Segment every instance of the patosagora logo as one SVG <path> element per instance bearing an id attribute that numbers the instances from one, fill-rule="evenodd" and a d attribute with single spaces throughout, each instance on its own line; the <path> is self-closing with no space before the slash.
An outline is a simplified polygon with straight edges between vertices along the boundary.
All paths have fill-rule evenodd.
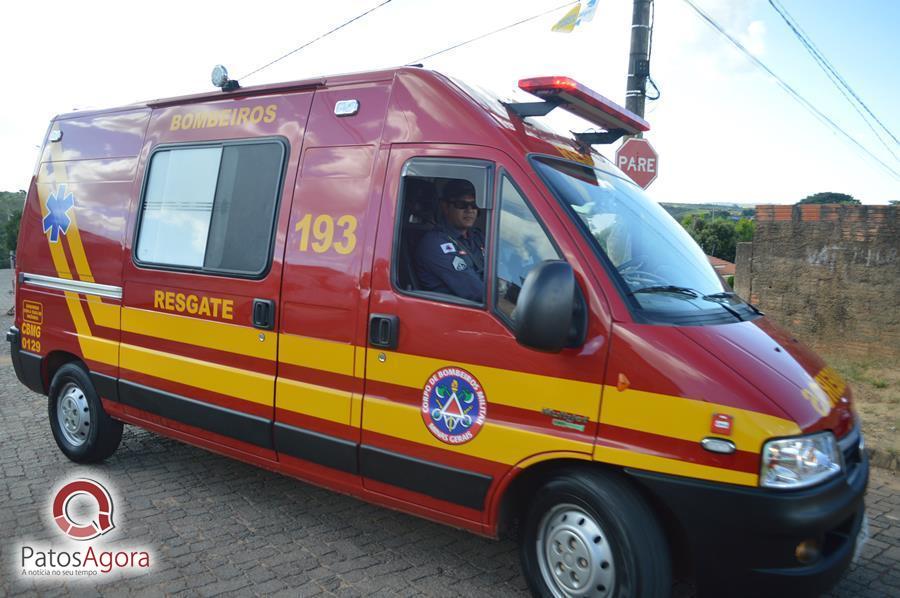
<path id="1" fill-rule="evenodd" d="M 145 547 L 125 548 L 117 541 L 115 550 L 106 549 L 102 544 L 116 527 L 113 518 L 114 500 L 108 484 L 103 484 L 93 479 L 81 478 L 65 483 L 53 494 L 49 510 L 53 520 L 53 525 L 61 534 L 60 540 L 50 543 L 25 542 L 21 546 L 16 565 L 20 576 L 43 579 L 81 577 L 104 577 L 114 575 L 134 575 L 149 571 L 151 567 L 151 552 Z"/>

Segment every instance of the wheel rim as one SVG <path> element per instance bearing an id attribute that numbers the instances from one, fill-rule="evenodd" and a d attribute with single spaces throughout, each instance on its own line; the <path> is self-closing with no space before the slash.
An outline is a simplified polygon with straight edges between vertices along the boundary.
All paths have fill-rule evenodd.
<path id="1" fill-rule="evenodd" d="M 595 518 L 581 507 L 570 504 L 560 504 L 546 513 L 539 524 L 536 548 L 540 570 L 546 586 L 556 597 L 581 596 L 609 596 L 613 594 L 615 579 L 615 565 L 609 538 Z"/>
<path id="2" fill-rule="evenodd" d="M 77 447 L 82 445 L 86 442 L 90 432 L 91 418 L 89 403 L 83 391 L 73 383 L 69 383 L 63 389 L 57 402 L 57 417 L 61 433 L 68 443 Z"/>

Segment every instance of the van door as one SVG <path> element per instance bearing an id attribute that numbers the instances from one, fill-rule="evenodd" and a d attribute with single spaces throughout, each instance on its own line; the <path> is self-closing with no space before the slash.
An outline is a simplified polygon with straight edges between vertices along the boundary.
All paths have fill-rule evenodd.
<path id="1" fill-rule="evenodd" d="M 286 242 L 279 335 L 279 362 L 276 386 L 274 439 L 280 466 L 288 473 L 343 491 L 359 493 L 358 451 L 364 374 L 365 332 L 375 228 L 389 150 L 378 147 L 391 91 L 391 80 L 330 86 L 315 92 L 294 194 Z M 339 109 L 350 104 L 354 110 Z"/>
<path id="2" fill-rule="evenodd" d="M 359 284 L 365 256 L 371 264 L 371 242 L 378 211 L 378 193 L 373 194 L 373 187 L 381 188 L 387 152 L 378 161 L 374 144 L 331 147 L 305 147 L 293 203 L 285 257 L 274 436 L 280 463 L 293 474 L 343 490 L 360 489 L 358 470 L 359 420 L 363 386 L 363 356 L 366 348 L 359 338 L 365 326 L 365 301 Z"/>
<path id="3" fill-rule="evenodd" d="M 274 459 L 272 432 L 277 351 L 278 308 L 285 238 L 303 131 L 313 93 L 309 92 L 275 97 L 259 97 L 156 109 L 150 123 L 142 184 L 124 270 L 120 396 L 128 414 L 142 420 L 147 427 L 162 426 L 203 445 L 225 452 Z"/>
<path id="4" fill-rule="evenodd" d="M 594 315 L 588 317 L 586 343 L 551 355 L 518 345 L 513 334 L 511 313 L 528 269 L 546 259 L 565 259 L 573 266 L 591 315 L 601 311 L 577 259 L 578 254 L 555 211 L 516 164 L 497 150 L 470 146 L 420 149 L 394 147 L 391 151 L 374 263 L 360 461 L 365 489 L 406 503 L 405 507 L 425 515 L 460 523 L 482 522 L 493 494 L 513 468 L 554 457 L 590 459 L 596 430 L 609 325 Z M 485 233 L 483 264 L 484 293 L 475 301 L 422 287 L 423 264 L 445 261 L 449 267 L 462 272 L 479 266 L 471 258 L 472 242 L 462 241 L 444 226 L 457 206 L 441 207 L 437 198 L 457 185 L 455 178 L 470 182 L 481 208 L 475 225 Z M 449 288 L 456 286 L 448 269 Z"/>

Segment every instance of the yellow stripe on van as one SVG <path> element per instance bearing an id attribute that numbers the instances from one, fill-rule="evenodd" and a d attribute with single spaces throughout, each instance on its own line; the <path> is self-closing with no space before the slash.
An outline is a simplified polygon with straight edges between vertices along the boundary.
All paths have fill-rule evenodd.
<path id="1" fill-rule="evenodd" d="M 94 322 L 100 326 L 116 330 L 120 330 L 120 324 L 121 306 L 117 304 L 103 302 L 99 296 L 93 295 L 87 295 L 86 300 Z"/>
<path id="2" fill-rule="evenodd" d="M 401 439 L 510 465 L 514 465 L 538 453 L 556 451 L 570 451 L 590 455 L 594 449 L 592 444 L 534 432 L 487 421 L 474 439 L 463 445 L 445 444 L 434 437 L 425 427 L 419 407 L 375 398 L 366 398 L 362 416 L 363 429 Z M 490 417 L 490 408 L 488 404 L 488 417 Z"/>
<path id="3" fill-rule="evenodd" d="M 70 225 L 66 234 L 64 235 L 68 242 L 77 273 L 80 279 L 87 282 L 96 282 L 93 277 L 81 239 L 76 214 L 77 210 L 73 209 L 68 212 L 70 220 Z"/>
<path id="4" fill-rule="evenodd" d="M 272 361 L 276 360 L 277 335 L 273 333 L 264 333 L 264 341 L 259 340 L 260 331 L 254 328 L 155 311 L 124 307 L 122 311 L 122 331 L 199 346 Z"/>
<path id="5" fill-rule="evenodd" d="M 70 224 L 68 231 L 64 236 L 67 240 L 71 251 L 76 270 L 80 279 L 87 282 L 96 282 L 92 274 L 83 245 L 81 240 L 80 233 L 75 214 L 76 210 L 69 210 Z"/>
<path id="6" fill-rule="evenodd" d="M 174 382 L 257 403 L 271 406 L 274 387 L 274 377 L 241 369 L 122 343 L 120 347 L 120 367 L 126 369 Z"/>
<path id="7" fill-rule="evenodd" d="M 93 337 L 79 295 L 73 292 L 66 291 L 64 293 L 67 306 L 73 319 L 75 330 L 82 356 L 86 359 L 114 366 L 118 364 L 118 342 L 105 339 Z"/>
<path id="8" fill-rule="evenodd" d="M 801 434 L 800 428 L 792 421 L 765 414 L 692 399 L 629 389 L 622 392 L 611 386 L 605 389 L 599 423 L 697 442 L 712 434 L 710 427 L 712 416 L 716 413 L 731 415 L 733 419 L 731 439 L 740 451 L 759 452 L 765 440 L 772 437 Z"/>
<path id="9" fill-rule="evenodd" d="M 699 479 L 749 486 L 758 486 L 758 476 L 754 474 L 699 464 L 626 450 L 597 445 L 594 455 L 596 461 L 651 471 Z"/>
<path id="10" fill-rule="evenodd" d="M 279 334 L 279 361 L 289 364 L 331 372 L 348 376 L 354 376 L 354 368 L 356 347 L 352 344 L 289 334 Z"/>
<path id="11" fill-rule="evenodd" d="M 352 393 L 335 389 L 282 378 L 278 378 L 276 384 L 276 396 L 275 403 L 278 408 L 335 422 L 346 425 L 350 423 Z"/>
<path id="12" fill-rule="evenodd" d="M 431 375 L 440 368 L 459 367 L 468 371 L 477 378 L 485 392 L 488 402 L 537 411 L 547 407 L 584 416 L 591 421 L 596 421 L 602 385 L 597 384 L 466 363 L 459 363 L 407 354 L 384 351 L 386 358 L 382 363 L 377 357 L 379 351 L 368 350 L 366 374 L 367 379 L 422 389 Z"/>

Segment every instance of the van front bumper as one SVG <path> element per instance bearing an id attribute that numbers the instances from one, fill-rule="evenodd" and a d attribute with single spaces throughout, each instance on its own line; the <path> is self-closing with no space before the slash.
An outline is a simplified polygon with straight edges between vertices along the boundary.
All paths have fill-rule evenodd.
<path id="1" fill-rule="evenodd" d="M 857 438 L 854 446 L 844 450 L 845 468 L 839 476 L 813 487 L 791 491 L 781 491 L 713 483 L 635 470 L 627 471 L 677 523 L 688 547 L 700 594 L 716 596 L 763 595 L 816 596 L 833 588 L 851 562 L 865 515 L 864 497 L 869 477 L 868 459 Z M 821 547 L 819 559 L 802 564 L 796 556 L 798 544 L 807 540 L 817 541 Z"/>
<path id="2" fill-rule="evenodd" d="M 20 342 L 21 337 L 19 329 L 13 326 L 7 330 L 6 338 L 10 345 L 11 360 L 16 374 L 20 382 L 33 391 L 42 394 L 46 394 L 46 391 L 41 373 L 41 364 L 42 360 L 41 356 L 22 350 Z"/>

